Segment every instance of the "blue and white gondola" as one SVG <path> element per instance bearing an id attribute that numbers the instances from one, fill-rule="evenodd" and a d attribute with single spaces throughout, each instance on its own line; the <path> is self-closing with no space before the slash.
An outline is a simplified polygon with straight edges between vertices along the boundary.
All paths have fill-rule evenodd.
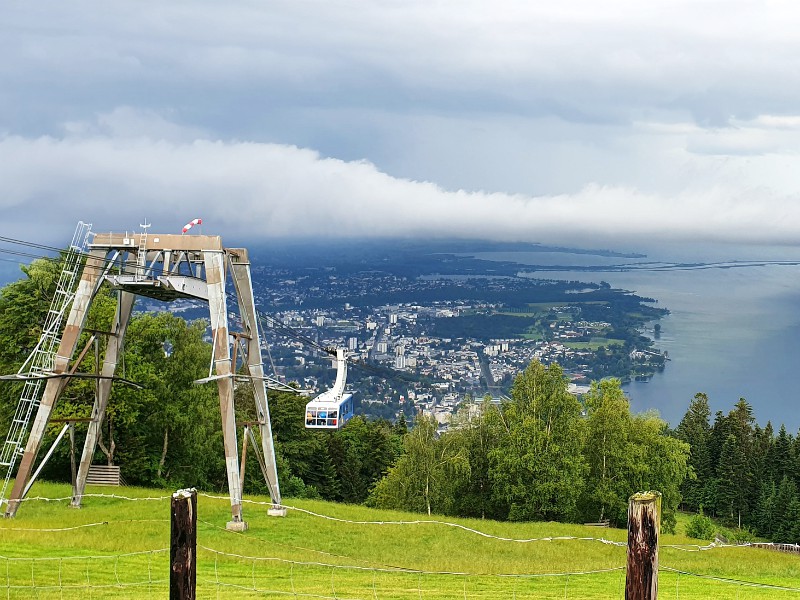
<path id="1" fill-rule="evenodd" d="M 353 417 L 353 394 L 345 391 L 347 371 L 347 364 L 344 348 L 337 348 L 336 356 L 337 374 L 334 386 L 307 403 L 306 408 L 305 427 L 320 429 L 339 429 Z"/>

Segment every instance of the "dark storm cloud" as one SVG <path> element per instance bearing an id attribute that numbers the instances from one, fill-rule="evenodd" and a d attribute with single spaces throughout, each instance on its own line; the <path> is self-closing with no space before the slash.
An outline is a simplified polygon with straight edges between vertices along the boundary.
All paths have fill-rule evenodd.
<path id="1" fill-rule="evenodd" d="M 800 73 L 797 69 L 799 12 L 787 6 L 750 1 L 558 2 L 501 1 L 247 2 L 104 3 L 87 0 L 71 3 L 9 3 L 0 26 L 0 156 L 7 189 L 1 205 L 6 223 L 26 223 L 34 206 L 51 230 L 84 218 L 112 228 L 147 217 L 173 223 L 202 212 L 224 230 L 247 236 L 305 234 L 334 235 L 457 235 L 556 241 L 578 235 L 598 239 L 666 237 L 772 241 L 795 239 L 797 148 L 800 141 Z"/>

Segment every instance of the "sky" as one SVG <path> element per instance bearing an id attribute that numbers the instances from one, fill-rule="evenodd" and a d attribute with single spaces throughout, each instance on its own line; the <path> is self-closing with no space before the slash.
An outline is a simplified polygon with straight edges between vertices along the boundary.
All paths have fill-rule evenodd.
<path id="1" fill-rule="evenodd" d="M 229 245 L 286 237 L 455 237 L 554 243 L 578 247 L 631 247 L 652 242 L 719 241 L 750 244 L 798 244 L 800 226 L 800 6 L 790 0 L 638 0 L 532 2 L 528 0 L 343 0 L 119 1 L 5 2 L 0 30 L 0 235 L 47 243 L 68 241 L 78 219 L 93 223 L 95 231 L 135 231 L 146 218 L 154 232 L 178 232 L 189 219 L 203 218 L 203 234 L 221 234 Z"/>

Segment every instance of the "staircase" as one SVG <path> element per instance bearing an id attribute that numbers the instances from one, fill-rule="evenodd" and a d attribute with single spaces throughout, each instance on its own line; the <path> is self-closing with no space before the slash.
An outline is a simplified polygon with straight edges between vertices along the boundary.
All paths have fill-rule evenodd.
<path id="1" fill-rule="evenodd" d="M 75 296 L 76 284 L 81 268 L 81 260 L 85 250 L 92 224 L 78 222 L 71 244 L 64 255 L 63 266 L 56 285 L 55 293 L 45 319 L 44 326 L 38 343 L 18 371 L 18 375 L 26 378 L 6 439 L 0 451 L 0 468 L 7 468 L 0 496 L 0 506 L 6 501 L 6 494 L 16 461 L 23 454 L 31 417 L 40 402 L 47 380 L 36 377 L 51 373 L 54 368 L 56 353 L 60 344 L 63 319 L 70 307 Z"/>

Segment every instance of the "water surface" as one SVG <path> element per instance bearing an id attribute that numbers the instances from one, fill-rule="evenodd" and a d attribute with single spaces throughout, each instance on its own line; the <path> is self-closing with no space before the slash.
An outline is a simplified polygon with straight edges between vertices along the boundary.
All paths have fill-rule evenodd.
<path id="1" fill-rule="evenodd" d="M 599 282 L 606 281 L 615 287 L 634 291 L 640 295 L 657 299 L 658 305 L 670 309 L 670 314 L 661 321 L 661 336 L 656 342 L 658 347 L 669 352 L 670 360 L 664 373 L 655 375 L 649 382 L 632 382 L 626 386 L 633 408 L 638 411 L 654 408 L 673 425 L 678 424 L 695 392 L 705 392 L 709 396 L 712 410 L 729 411 L 741 396 L 753 405 L 758 422 L 785 423 L 791 432 L 798 432 L 800 417 L 794 386 L 800 351 L 800 267 L 790 263 L 800 261 L 800 250 L 794 248 L 707 246 L 664 247 L 649 251 L 646 259 L 624 259 L 564 253 L 481 253 L 476 257 L 495 260 L 511 260 L 524 265 L 566 265 L 563 271 L 538 270 L 533 277 Z M 581 271 L 588 266 L 608 269 L 595 272 Z"/>

